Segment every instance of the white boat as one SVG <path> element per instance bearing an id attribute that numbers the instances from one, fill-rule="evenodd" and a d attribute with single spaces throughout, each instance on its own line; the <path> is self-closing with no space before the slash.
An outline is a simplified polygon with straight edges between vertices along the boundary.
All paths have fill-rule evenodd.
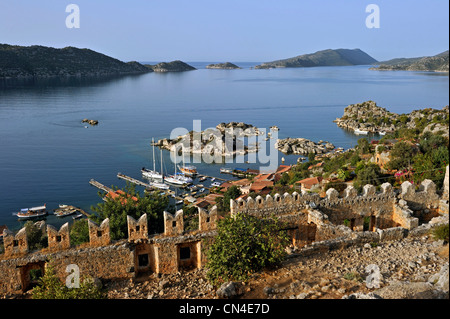
<path id="1" fill-rule="evenodd" d="M 16 214 L 19 219 L 27 219 L 36 218 L 44 216 L 46 216 L 48 213 L 46 209 L 46 204 L 45 204 L 42 206 L 21 209 L 21 211 Z"/>
<path id="2" fill-rule="evenodd" d="M 382 131 L 383 132 L 378 132 L 379 135 L 382 136 L 386 135 L 386 132 Z"/>
<path id="3" fill-rule="evenodd" d="M 210 185 L 213 187 L 220 187 L 221 185 L 221 183 L 219 182 L 214 182 Z"/>
<path id="4" fill-rule="evenodd" d="M 186 183 L 193 183 L 193 179 L 181 173 L 177 173 L 176 176 L 177 174 L 177 178 L 185 182 Z"/>
<path id="5" fill-rule="evenodd" d="M 152 137 L 153 156 L 153 170 L 148 169 L 144 167 L 141 170 L 143 176 L 149 179 L 163 180 L 162 167 L 162 150 L 161 153 L 161 173 L 156 171 L 155 162 L 154 140 Z"/>
<path id="6" fill-rule="evenodd" d="M 59 208 L 66 208 L 69 206 L 66 204 L 59 204 Z"/>
<path id="7" fill-rule="evenodd" d="M 170 176 L 165 177 L 164 180 L 166 182 L 175 185 L 182 185 L 187 184 L 179 178 L 179 176 L 170 175 Z"/>
<path id="8" fill-rule="evenodd" d="M 359 130 L 360 129 L 355 129 L 354 132 L 355 134 L 360 135 L 366 135 L 370 132 L 367 131 Z"/>
<path id="9" fill-rule="evenodd" d="M 77 212 L 77 209 L 71 208 L 61 208 L 63 209 L 56 210 L 54 214 L 59 217 L 63 217 L 71 215 Z"/>
<path id="10" fill-rule="evenodd" d="M 78 214 L 78 215 L 71 217 L 75 220 L 83 217 L 83 214 Z"/>
<path id="11" fill-rule="evenodd" d="M 220 171 L 220 173 L 227 174 L 231 174 L 233 170 L 230 168 L 221 168 Z"/>
<path id="12" fill-rule="evenodd" d="M 169 189 L 169 185 L 165 184 L 166 183 L 151 182 L 150 185 L 159 189 L 163 189 L 165 190 Z"/>

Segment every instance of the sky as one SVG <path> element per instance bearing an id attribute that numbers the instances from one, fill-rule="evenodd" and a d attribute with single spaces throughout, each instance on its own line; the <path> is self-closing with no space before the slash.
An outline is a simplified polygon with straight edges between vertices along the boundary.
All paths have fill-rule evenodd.
<path id="1" fill-rule="evenodd" d="M 0 0 L 0 43 L 19 45 L 41 45 L 59 48 L 70 46 L 91 49 L 124 61 L 170 61 L 178 59 L 183 61 L 240 62 L 267 62 L 322 50 L 343 48 L 350 49 L 359 48 L 380 61 L 401 57 L 431 56 L 449 49 L 449 0 L 441 0 L 246 0 L 89 0 Z M 79 7 L 80 28 L 67 28 L 66 19 L 71 13 L 65 12 L 68 4 L 75 4 Z M 366 7 L 373 3 L 379 7 L 379 28 L 368 28 L 365 21 L 373 12 L 366 12 Z"/>

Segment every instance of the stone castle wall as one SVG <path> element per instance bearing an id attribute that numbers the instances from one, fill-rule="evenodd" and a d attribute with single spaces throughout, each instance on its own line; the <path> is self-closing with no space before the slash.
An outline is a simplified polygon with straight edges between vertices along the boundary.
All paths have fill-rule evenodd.
<path id="1" fill-rule="evenodd" d="M 150 272 L 167 274 L 176 272 L 183 268 L 190 269 L 203 267 L 206 262 L 206 250 L 216 235 L 217 208 L 213 207 L 210 211 L 199 209 L 199 230 L 186 232 L 184 228 L 182 209 L 174 214 L 164 212 L 164 233 L 149 236 L 146 213 L 137 220 L 128 215 L 128 239 L 115 242 L 111 242 L 108 218 L 98 225 L 88 220 L 90 242 L 76 247 L 71 247 L 68 224 L 64 224 L 59 230 L 47 225 L 48 247 L 39 251 L 30 252 L 24 227 L 16 235 L 6 229 L 4 232 L 4 254 L 0 256 L 0 295 L 19 293 L 30 287 L 31 281 L 30 272 L 35 269 L 43 271 L 50 261 L 54 264 L 58 276 L 63 282 L 69 273 L 64 272 L 68 265 L 75 264 L 79 267 L 81 276 L 97 277 L 108 280 L 128 278 L 135 278 L 142 273 Z M 243 213 L 262 218 L 276 216 L 285 224 L 293 245 L 302 248 L 301 253 L 306 254 L 327 251 L 348 245 L 389 240 L 399 240 L 407 236 L 420 236 L 440 223 L 448 223 L 448 210 L 424 225 L 419 225 L 419 219 L 413 215 L 418 211 L 440 208 L 445 199 L 438 196 L 434 182 L 425 180 L 416 191 L 408 182 L 402 183 L 401 192 L 396 194 L 389 183 L 382 184 L 378 193 L 373 185 L 366 185 L 360 195 L 352 186 L 346 189 L 342 198 L 335 189 L 329 189 L 323 199 L 318 194 L 298 193 L 261 197 L 230 201 L 231 215 Z"/>

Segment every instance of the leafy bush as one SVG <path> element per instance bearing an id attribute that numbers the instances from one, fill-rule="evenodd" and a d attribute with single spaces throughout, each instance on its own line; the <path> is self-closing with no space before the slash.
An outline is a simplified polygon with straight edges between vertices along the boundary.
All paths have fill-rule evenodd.
<path id="1" fill-rule="evenodd" d="M 64 285 L 56 275 L 54 268 L 50 261 L 46 266 L 44 275 L 39 280 L 39 284 L 32 291 L 32 298 L 35 299 L 102 299 L 106 298 L 106 294 L 97 286 L 91 278 L 85 278 L 84 280 L 80 280 L 80 288 L 69 288 Z"/>
<path id="2" fill-rule="evenodd" d="M 89 242 L 89 232 L 88 223 L 86 219 L 83 219 L 79 220 L 75 220 L 70 229 L 70 241 L 72 245 L 79 245 L 86 242 Z"/>
<path id="3" fill-rule="evenodd" d="M 233 217 L 229 216 L 219 221 L 217 225 L 217 230 L 218 234 L 207 253 L 207 262 L 206 266 L 208 279 L 215 285 L 231 280 L 244 281 L 248 279 L 250 275 L 262 269 L 267 266 L 272 266 L 281 262 L 284 258 L 286 253 L 285 248 L 289 242 L 286 232 L 281 230 L 281 226 L 279 222 L 276 218 L 268 218 L 262 219 L 240 213 Z"/>
<path id="4" fill-rule="evenodd" d="M 46 232 L 42 230 L 38 223 L 34 223 L 33 221 L 27 221 L 24 226 L 26 231 L 29 248 L 31 250 L 38 250 L 48 246 L 48 241 Z"/>
<path id="5" fill-rule="evenodd" d="M 435 240 L 443 240 L 447 242 L 449 242 L 449 224 L 445 224 L 445 225 L 438 226 L 438 227 L 433 229 L 432 231 L 432 235 Z"/>

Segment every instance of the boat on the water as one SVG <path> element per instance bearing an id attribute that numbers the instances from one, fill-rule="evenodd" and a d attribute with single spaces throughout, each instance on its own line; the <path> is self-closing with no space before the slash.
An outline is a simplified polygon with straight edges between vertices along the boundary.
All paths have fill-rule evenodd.
<path id="1" fill-rule="evenodd" d="M 221 168 L 220 171 L 220 173 L 227 174 L 231 174 L 233 171 L 233 169 L 229 168 Z"/>
<path id="2" fill-rule="evenodd" d="M 166 182 L 175 185 L 181 185 L 187 184 L 182 180 L 179 178 L 183 176 L 175 175 L 171 175 L 164 178 L 165 183 Z"/>
<path id="3" fill-rule="evenodd" d="M 19 219 L 29 219 L 41 217 L 46 216 L 48 213 L 46 209 L 46 204 L 42 205 L 44 206 L 40 206 L 29 208 L 24 208 L 22 209 L 16 214 Z"/>
<path id="4" fill-rule="evenodd" d="M 387 135 L 386 134 L 386 132 L 382 131 L 381 131 L 377 133 L 381 136 Z"/>
<path id="5" fill-rule="evenodd" d="M 161 172 L 157 172 L 156 169 L 155 155 L 154 146 L 154 140 L 152 137 L 153 155 L 153 170 L 148 169 L 144 167 L 141 170 L 143 176 L 147 178 L 152 180 L 156 179 L 157 180 L 161 180 L 163 179 L 162 160 L 162 151 L 161 154 Z"/>
<path id="6" fill-rule="evenodd" d="M 189 176 L 196 176 L 198 173 L 196 167 L 191 165 L 179 165 L 178 167 L 179 169 L 184 175 Z"/>
<path id="7" fill-rule="evenodd" d="M 83 217 L 83 214 L 77 214 L 77 215 L 72 217 L 72 219 L 77 220 L 75 219 L 79 219 Z"/>
<path id="8" fill-rule="evenodd" d="M 354 131 L 355 134 L 360 135 L 366 135 L 370 132 L 367 131 L 356 129 Z"/>
<path id="9" fill-rule="evenodd" d="M 144 167 L 141 169 L 142 175 L 146 178 L 150 179 L 154 179 L 161 180 L 163 177 L 163 175 L 156 171 L 148 169 Z"/>
<path id="10" fill-rule="evenodd" d="M 55 210 L 54 214 L 59 217 L 63 217 L 71 215 L 77 212 L 77 209 L 73 208 L 64 208 L 59 210 Z"/>
<path id="11" fill-rule="evenodd" d="M 166 183 L 151 182 L 150 185 L 155 187 L 159 189 L 163 189 L 165 190 L 169 189 L 169 185 L 165 184 Z"/>

